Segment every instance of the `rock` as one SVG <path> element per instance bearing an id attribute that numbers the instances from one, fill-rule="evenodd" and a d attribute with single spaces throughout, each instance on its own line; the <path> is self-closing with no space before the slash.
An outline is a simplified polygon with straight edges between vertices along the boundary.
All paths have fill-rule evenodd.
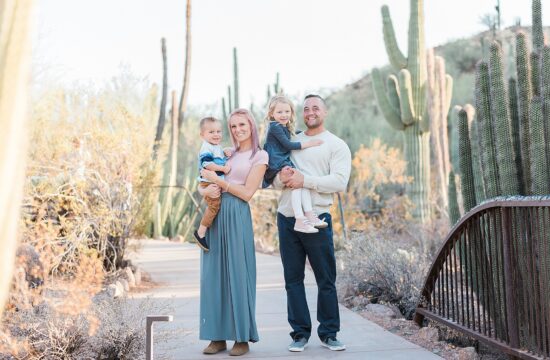
<path id="1" fill-rule="evenodd" d="M 17 262 L 21 265 L 24 270 L 25 274 L 25 278 L 28 283 L 29 288 L 35 288 L 43 284 L 43 273 L 44 269 L 39 254 L 33 246 L 29 244 L 21 244 L 17 249 L 16 254 Z"/>
<path id="2" fill-rule="evenodd" d="M 468 348 L 463 348 L 458 350 L 457 355 L 457 359 L 460 360 L 476 360 L 480 359 L 474 347 L 466 347 Z"/>
<path id="3" fill-rule="evenodd" d="M 135 277 L 130 267 L 125 267 L 122 273 L 122 278 L 126 280 L 128 282 L 129 286 L 130 287 L 134 287 L 136 286 L 136 282 Z"/>
<path id="4" fill-rule="evenodd" d="M 395 314 L 396 318 L 403 318 L 403 315 L 400 310 L 396 305 L 389 305 L 388 307 L 393 310 L 394 314 Z"/>
<path id="5" fill-rule="evenodd" d="M 124 294 L 124 287 L 121 281 L 116 281 L 115 284 L 116 288 L 116 292 L 115 293 L 114 298 L 118 298 L 123 296 Z"/>
<path id="6" fill-rule="evenodd" d="M 366 306 L 366 310 L 377 316 L 381 317 L 390 318 L 395 318 L 396 316 L 395 312 L 389 307 L 384 305 L 378 304 L 369 304 Z"/>
<path id="7" fill-rule="evenodd" d="M 126 279 L 122 278 L 123 279 L 119 279 L 118 282 L 120 282 L 122 285 L 124 291 L 127 292 L 131 289 L 130 288 L 128 281 Z"/>
<path id="8" fill-rule="evenodd" d="M 417 336 L 421 339 L 432 342 L 434 342 L 438 341 L 439 337 L 438 331 L 436 328 L 426 327 L 422 327 L 418 332 Z"/>
<path id="9" fill-rule="evenodd" d="M 353 297 L 350 302 L 351 306 L 355 308 L 362 308 L 369 305 L 370 304 L 369 300 L 362 295 L 358 295 L 360 296 Z"/>
<path id="10" fill-rule="evenodd" d="M 111 298 L 115 298 L 116 292 L 117 292 L 117 288 L 116 284 L 109 284 L 105 290 L 105 293 Z"/>
<path id="11" fill-rule="evenodd" d="M 139 286 L 141 284 L 142 280 L 142 274 L 140 268 L 136 268 L 134 271 L 134 277 L 136 286 Z"/>
<path id="12" fill-rule="evenodd" d="M 355 293 L 352 285 L 343 281 L 341 282 L 337 282 L 336 287 L 337 285 L 337 293 L 340 299 L 341 300 L 345 300 L 345 299 L 353 297 Z"/>

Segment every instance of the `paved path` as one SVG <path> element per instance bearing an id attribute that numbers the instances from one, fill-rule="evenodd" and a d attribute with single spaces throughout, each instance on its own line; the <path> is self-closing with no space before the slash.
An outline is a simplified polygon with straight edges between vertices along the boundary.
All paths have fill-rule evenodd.
<path id="1" fill-rule="evenodd" d="M 337 337 L 347 345 L 347 351 L 333 352 L 321 346 L 317 335 L 312 335 L 305 351 L 301 353 L 291 353 L 286 348 L 291 340 L 288 334 L 290 329 L 286 319 L 286 298 L 280 258 L 257 253 L 257 310 L 256 317 L 260 341 L 251 345 L 251 352 L 242 357 L 249 359 L 336 359 L 340 360 L 355 359 L 426 359 L 441 359 L 434 354 L 391 333 L 342 306 L 340 308 L 342 330 Z M 138 253 L 133 255 L 134 262 L 151 275 L 153 280 L 161 285 L 148 293 L 137 293 L 134 297 L 152 296 L 156 298 L 172 299 L 174 309 L 174 323 L 156 323 L 155 327 L 156 331 L 176 331 L 178 336 L 167 344 L 156 345 L 155 352 L 161 351 L 177 360 L 198 359 L 236 359 L 225 352 L 214 355 L 203 355 L 201 352 L 208 342 L 198 340 L 199 298 L 199 265 L 200 249 L 193 245 L 151 240 L 146 240 Z M 306 288 L 312 319 L 317 319 L 315 314 L 317 290 L 312 272 L 306 273 Z M 316 334 L 316 324 L 312 334 Z"/>

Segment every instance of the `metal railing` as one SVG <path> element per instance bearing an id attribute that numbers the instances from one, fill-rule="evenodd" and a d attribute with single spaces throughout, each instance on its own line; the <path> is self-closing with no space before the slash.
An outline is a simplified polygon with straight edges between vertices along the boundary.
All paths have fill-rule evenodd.
<path id="1" fill-rule="evenodd" d="M 148 315 L 146 318 L 146 360 L 154 360 L 154 352 L 153 347 L 154 343 L 153 336 L 153 322 L 169 322 L 173 321 L 173 315 Z"/>
<path id="2" fill-rule="evenodd" d="M 524 359 L 539 359 L 550 358 L 550 197 L 524 197 L 491 200 L 472 209 L 452 228 L 428 274 L 414 320 L 421 326 L 425 316 L 486 343 L 512 356 Z"/>

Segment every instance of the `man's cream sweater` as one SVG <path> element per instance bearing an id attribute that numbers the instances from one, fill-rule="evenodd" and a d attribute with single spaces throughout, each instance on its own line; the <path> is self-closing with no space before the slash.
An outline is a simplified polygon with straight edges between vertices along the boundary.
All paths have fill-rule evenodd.
<path id="1" fill-rule="evenodd" d="M 327 130 L 315 136 L 308 136 L 303 132 L 295 136 L 292 140 L 297 141 L 304 142 L 316 139 L 322 139 L 324 144 L 301 150 L 295 150 L 291 152 L 291 159 L 297 168 L 304 176 L 304 188 L 308 188 L 311 194 L 313 209 L 317 214 L 328 212 L 333 202 L 333 194 L 337 192 L 345 191 L 350 176 L 351 168 L 351 153 L 349 148 L 345 142 Z M 291 203 L 291 189 L 285 188 L 282 192 L 281 196 L 279 200 L 278 212 L 285 216 L 290 217 L 294 216 Z M 276 177 L 273 184 L 275 188 L 282 188 L 283 186 L 278 177 Z"/>

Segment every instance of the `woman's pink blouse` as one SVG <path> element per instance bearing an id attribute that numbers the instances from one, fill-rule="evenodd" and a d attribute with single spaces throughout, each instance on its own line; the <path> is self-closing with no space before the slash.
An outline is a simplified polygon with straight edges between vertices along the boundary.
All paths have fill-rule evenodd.
<path id="1" fill-rule="evenodd" d="M 258 150 L 251 160 L 252 149 L 242 152 L 236 151 L 227 162 L 231 169 L 229 173 L 225 176 L 225 180 L 232 184 L 244 185 L 251 169 L 257 165 L 268 165 L 268 155 L 266 151 L 262 150 Z"/>

